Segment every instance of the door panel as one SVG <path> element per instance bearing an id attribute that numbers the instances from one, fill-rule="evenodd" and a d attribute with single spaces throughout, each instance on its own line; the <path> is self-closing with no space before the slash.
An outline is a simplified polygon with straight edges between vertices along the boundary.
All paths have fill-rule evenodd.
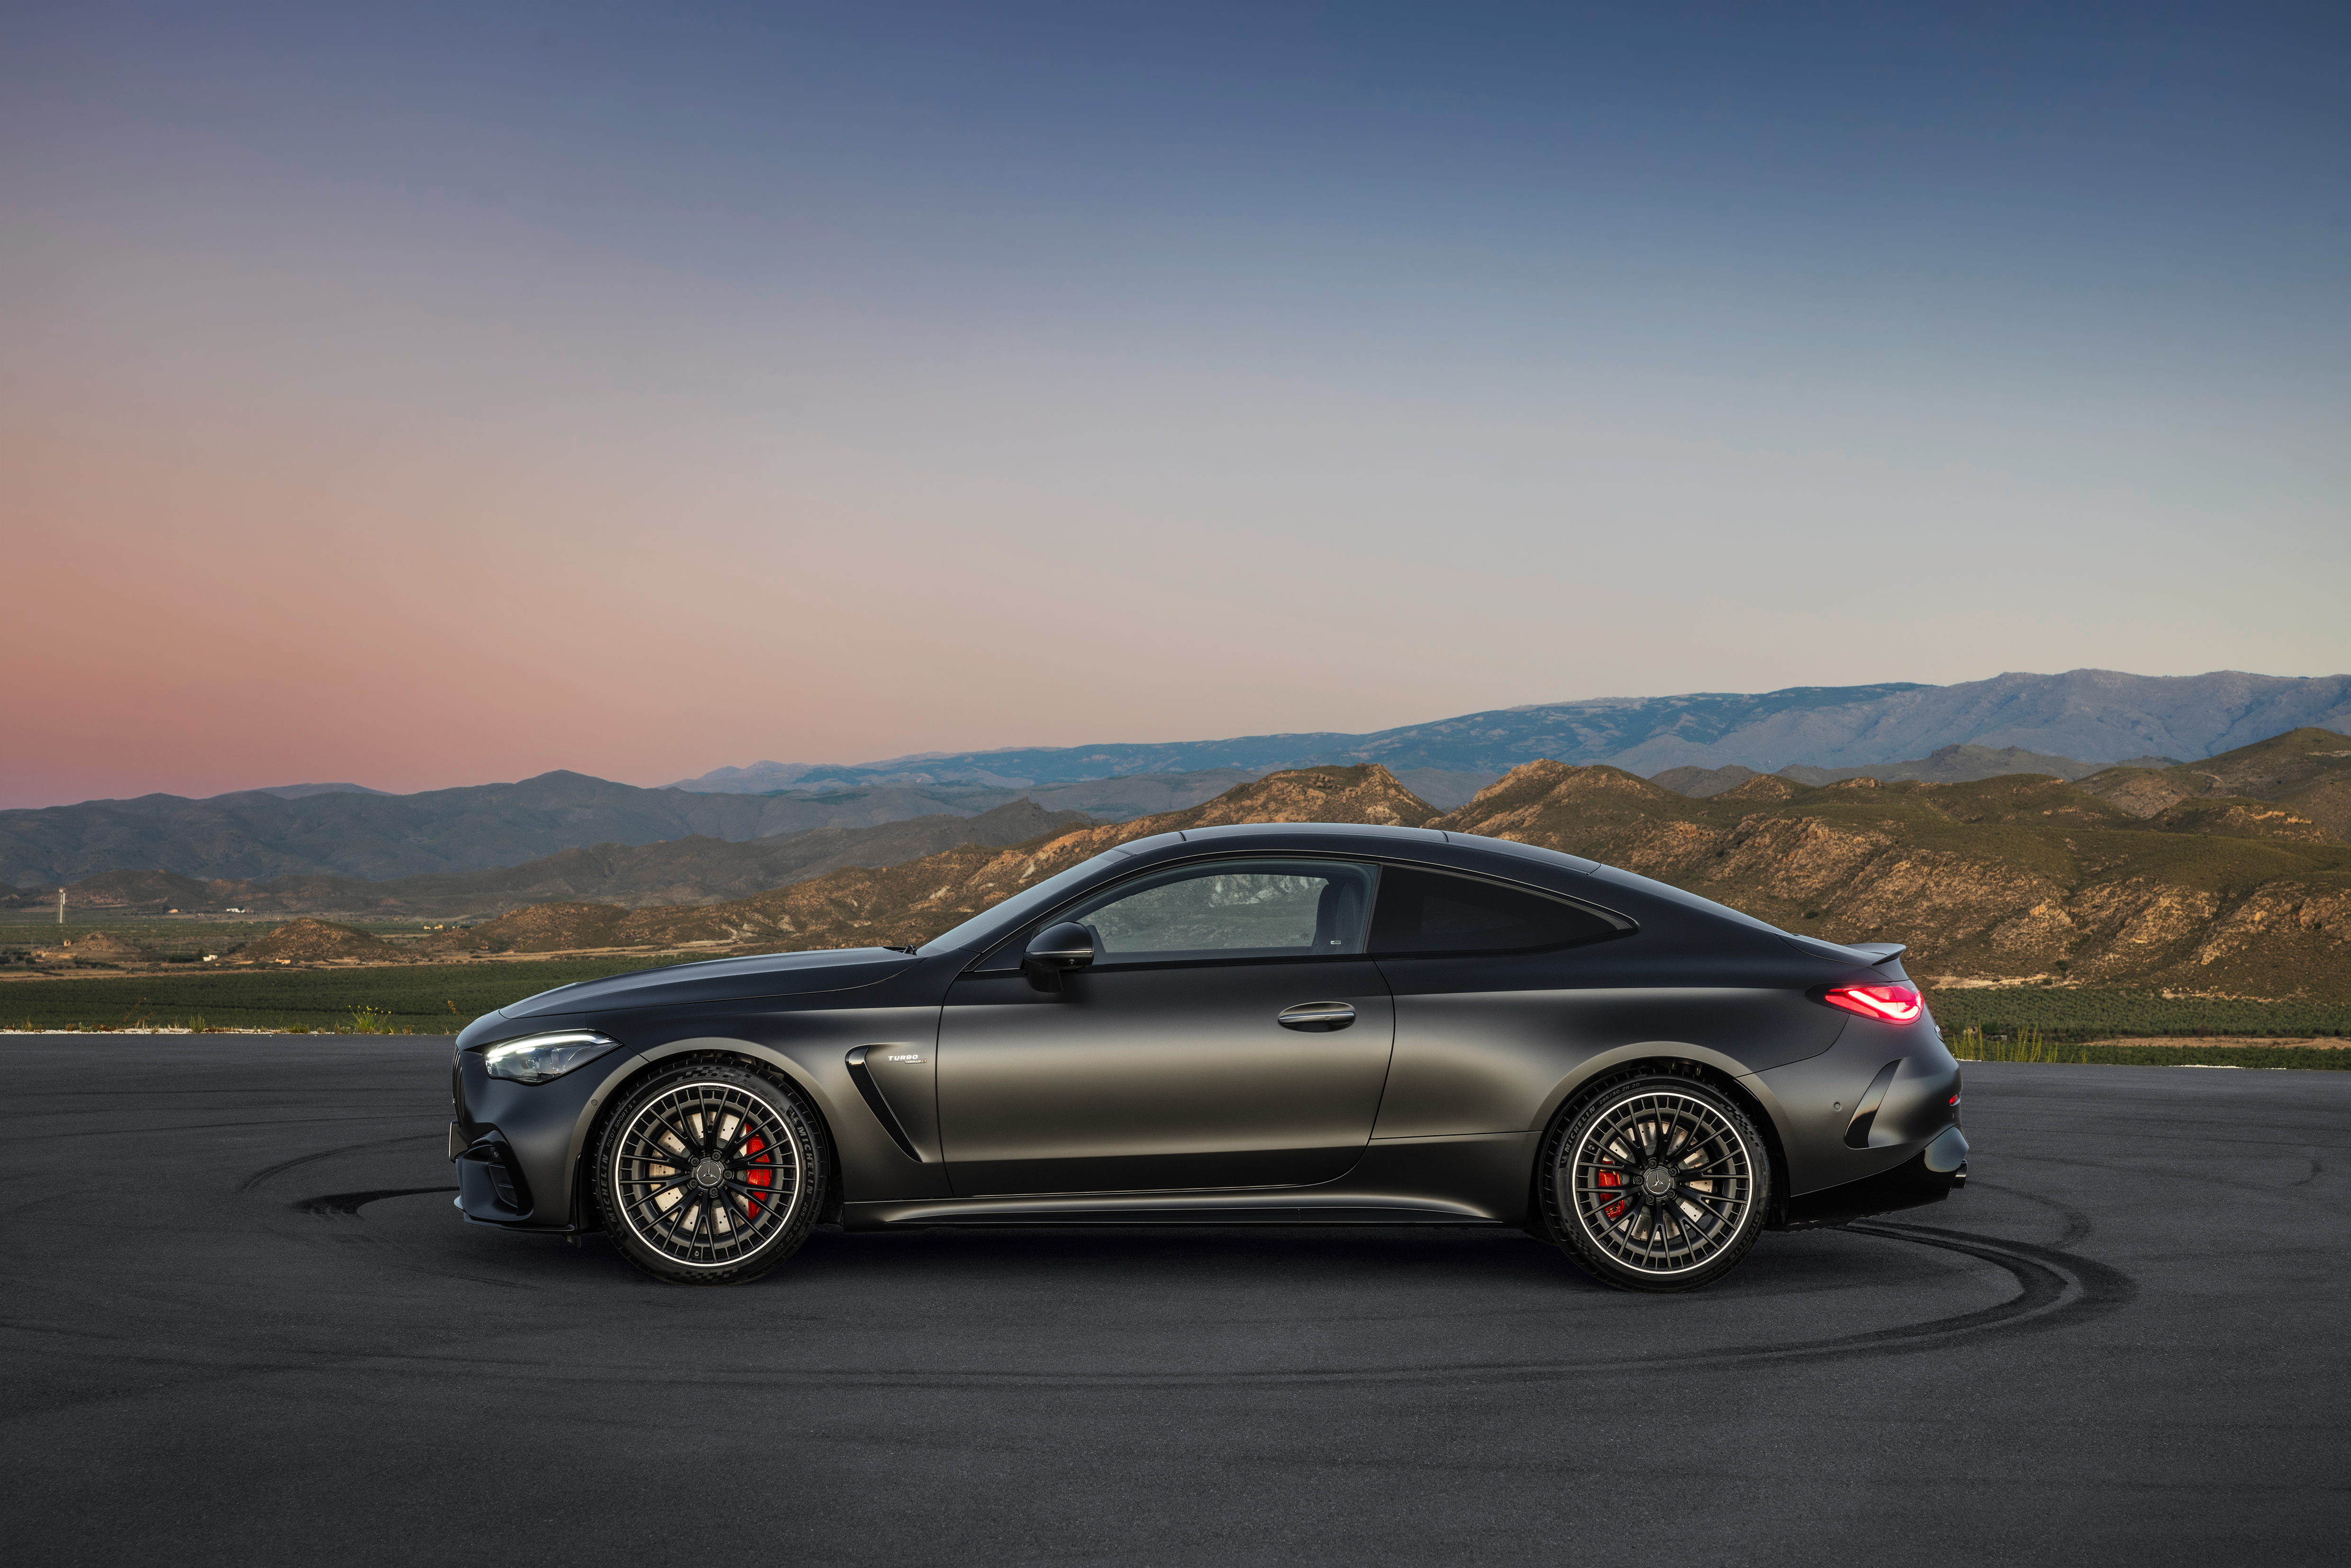
<path id="1" fill-rule="evenodd" d="M 1378 1111 L 1394 1036 L 1394 1008 L 1375 964 L 1358 958 L 1308 958 L 1292 961 L 1099 967 L 1071 974 L 1061 995 L 1039 994 L 1019 974 L 965 976 L 949 992 L 938 1045 L 938 1082 L 945 1151 L 956 1196 L 1304 1185 L 1336 1179 L 1360 1159 Z M 1345 1028 L 1284 1028 L 1276 1015 L 1306 1003 L 1346 1003 L 1356 1019 Z"/>

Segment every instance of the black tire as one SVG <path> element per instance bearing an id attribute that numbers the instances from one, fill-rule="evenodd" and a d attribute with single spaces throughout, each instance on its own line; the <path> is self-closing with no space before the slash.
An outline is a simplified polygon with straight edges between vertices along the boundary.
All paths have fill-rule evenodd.
<path id="1" fill-rule="evenodd" d="M 1761 1230 L 1770 1199 L 1772 1172 L 1768 1149 L 1750 1120 L 1734 1103 L 1693 1077 L 1644 1072 L 1608 1083 L 1563 1113 L 1543 1148 L 1540 1170 L 1545 1215 L 1563 1251 L 1587 1273 L 1619 1289 L 1659 1292 L 1694 1290 L 1719 1279 L 1743 1260 Z"/>
<path id="2" fill-rule="evenodd" d="M 605 1124 L 596 1152 L 593 1178 L 605 1228 L 622 1253 L 643 1271 L 667 1282 L 698 1285 L 737 1284 L 761 1276 L 799 1249 L 823 1208 L 828 1159 L 822 1124 L 796 1090 L 739 1061 L 694 1062 L 658 1074 L 635 1090 Z"/>

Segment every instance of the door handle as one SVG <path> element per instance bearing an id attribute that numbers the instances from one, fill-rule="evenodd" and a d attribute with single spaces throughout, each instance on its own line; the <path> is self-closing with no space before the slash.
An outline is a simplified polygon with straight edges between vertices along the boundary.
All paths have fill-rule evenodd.
<path id="1" fill-rule="evenodd" d="M 1356 1020 L 1356 1013 L 1352 1005 L 1342 1002 L 1316 1002 L 1297 1005 L 1281 1010 L 1276 1020 L 1285 1028 L 1304 1030 L 1330 1031 L 1347 1027 Z"/>

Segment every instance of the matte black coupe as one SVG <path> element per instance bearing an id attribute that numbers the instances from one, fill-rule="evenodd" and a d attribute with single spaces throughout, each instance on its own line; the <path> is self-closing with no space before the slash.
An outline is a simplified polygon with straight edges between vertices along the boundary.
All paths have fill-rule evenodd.
<path id="1" fill-rule="evenodd" d="M 917 949 L 865 948 L 726 959 L 628 974 L 550 990 L 475 1020 L 456 1044 L 449 1147 L 468 1220 L 528 1232 L 602 1231 L 642 1270 L 676 1283 L 742 1282 L 789 1259 L 815 1226 L 1420 1224 L 1522 1227 L 1605 1282 L 1635 1291 L 1684 1291 L 1728 1273 L 1767 1229 L 1823 1224 L 1941 1199 L 1966 1178 L 1959 1071 L 1890 945 L 1841 946 L 1787 933 L 1720 905 L 1595 862 L 1496 839 L 1417 829 L 1275 824 L 1167 833 L 1132 841 L 1019 893 Z"/>

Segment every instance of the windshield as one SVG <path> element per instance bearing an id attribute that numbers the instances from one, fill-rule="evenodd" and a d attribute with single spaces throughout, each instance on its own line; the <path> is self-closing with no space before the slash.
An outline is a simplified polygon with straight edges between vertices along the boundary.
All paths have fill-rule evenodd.
<path id="1" fill-rule="evenodd" d="M 977 947 L 993 936 L 1019 923 L 1066 895 L 1107 864 L 1128 858 L 1124 852 L 1113 848 L 1014 894 L 937 936 L 918 949 L 920 956 L 933 956 L 948 951 Z"/>

